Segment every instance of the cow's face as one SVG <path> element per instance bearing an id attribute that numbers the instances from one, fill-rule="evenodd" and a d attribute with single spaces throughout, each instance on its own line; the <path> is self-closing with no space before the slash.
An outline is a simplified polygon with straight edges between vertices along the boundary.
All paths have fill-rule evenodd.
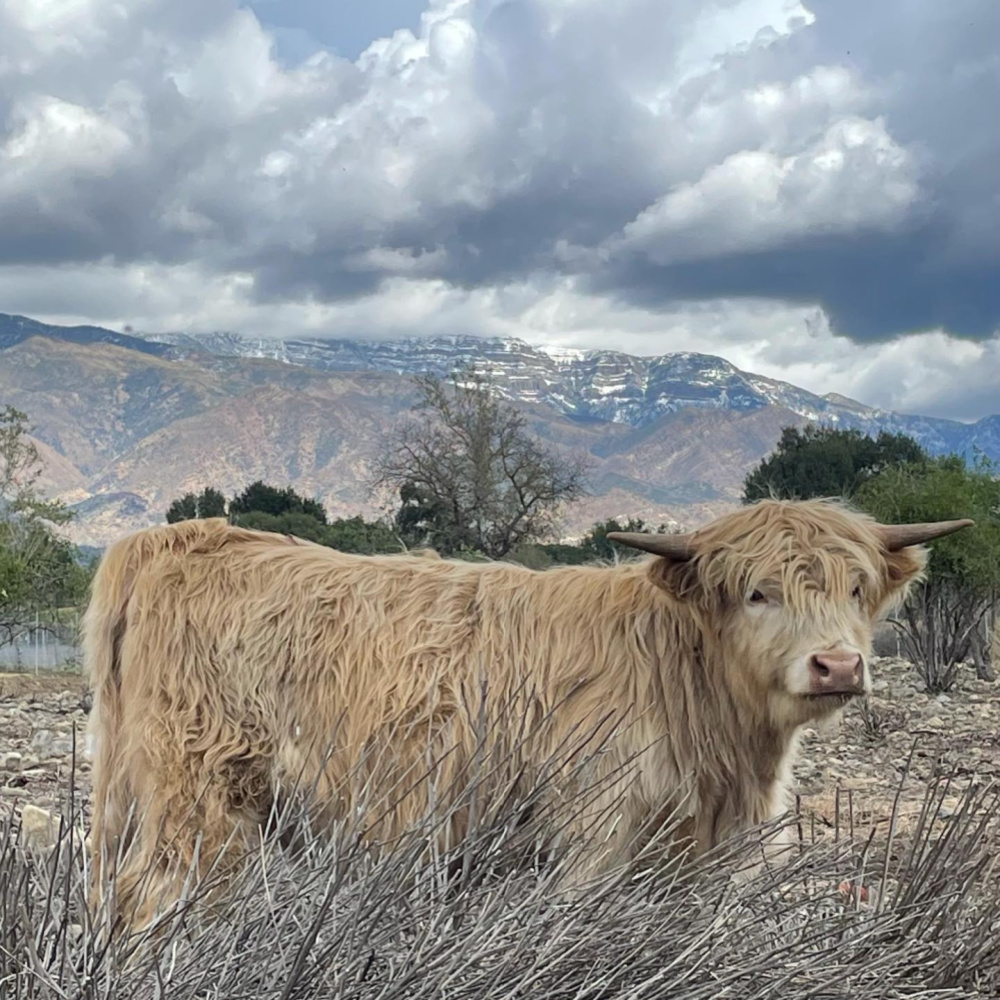
<path id="1" fill-rule="evenodd" d="M 771 558 L 730 550 L 718 556 L 724 561 L 737 560 L 739 567 L 728 586 L 713 571 L 710 556 L 701 567 L 709 584 L 701 589 L 700 610 L 717 624 L 718 660 L 730 686 L 753 704 L 765 705 L 774 722 L 796 725 L 828 716 L 871 689 L 872 629 L 887 607 L 904 595 L 907 585 L 921 573 L 926 557 L 923 549 L 908 549 L 893 554 L 839 537 L 819 537 L 814 545 L 792 549 Z"/>
<path id="2" fill-rule="evenodd" d="M 924 571 L 928 551 L 917 545 L 903 544 L 914 530 L 887 528 L 838 505 L 822 502 L 768 502 L 741 509 L 680 540 L 647 543 L 637 536 L 618 535 L 641 547 L 661 546 L 660 558 L 650 563 L 650 578 L 697 621 L 712 669 L 744 706 L 766 712 L 777 725 L 796 725 L 825 718 L 871 688 L 870 666 L 873 626 Z M 935 537 L 972 522 L 949 522 L 950 527 L 920 525 Z"/>

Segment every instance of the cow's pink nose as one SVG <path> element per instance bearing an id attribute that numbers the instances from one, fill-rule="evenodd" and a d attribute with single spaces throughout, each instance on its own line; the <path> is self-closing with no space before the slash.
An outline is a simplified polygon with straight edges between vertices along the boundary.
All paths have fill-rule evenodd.
<path id="1" fill-rule="evenodd" d="M 822 652 L 814 655 L 810 662 L 810 676 L 812 692 L 816 694 L 837 694 L 860 693 L 863 689 L 863 677 L 862 658 L 858 653 L 838 652 Z"/>

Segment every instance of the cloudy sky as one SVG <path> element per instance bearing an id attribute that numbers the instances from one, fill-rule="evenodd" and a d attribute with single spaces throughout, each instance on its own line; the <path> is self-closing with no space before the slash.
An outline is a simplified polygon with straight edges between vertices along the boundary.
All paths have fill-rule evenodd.
<path id="1" fill-rule="evenodd" d="M 746 369 L 902 410 L 969 419 L 1000 411 L 1000 8 L 996 0 L 298 0 L 5 0 L 0 5 L 0 311 L 137 329 L 233 329 L 251 335 L 323 334 L 376 337 L 442 333 L 515 335 L 536 343 L 622 349 L 644 354 L 690 349 L 718 353 Z"/>

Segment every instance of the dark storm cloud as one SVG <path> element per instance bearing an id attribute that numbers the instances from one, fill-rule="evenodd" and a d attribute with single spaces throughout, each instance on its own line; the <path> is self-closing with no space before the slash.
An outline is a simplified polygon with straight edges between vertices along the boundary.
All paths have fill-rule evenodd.
<path id="1" fill-rule="evenodd" d="M 768 251 L 751 251 L 659 267 L 639 257 L 623 258 L 587 282 L 592 291 L 655 310 L 677 300 L 728 297 L 767 297 L 820 305 L 828 315 L 832 331 L 859 341 L 878 341 L 926 329 L 943 328 L 960 337 L 983 338 L 995 330 L 1000 319 L 1000 282 L 996 266 L 987 260 L 972 260 L 957 266 L 941 261 L 936 250 L 952 231 L 947 223 L 928 225 L 901 234 L 854 237 L 810 237 L 802 242 Z"/>
<path id="2" fill-rule="evenodd" d="M 872 4 L 863 0 L 811 0 L 817 22 L 784 42 L 796 63 L 839 61 L 856 69 L 882 96 L 876 107 L 896 141 L 918 150 L 924 165 L 925 199 L 932 217 L 895 235 L 811 241 L 759 259 L 719 261 L 718 274 L 677 275 L 680 287 L 692 280 L 708 295 L 726 287 L 746 293 L 759 285 L 763 293 L 817 301 L 826 308 L 836 329 L 859 339 L 877 339 L 930 327 L 943 327 L 960 336 L 987 337 L 1000 327 L 1000 195 L 996 177 L 1000 151 L 1000 4 L 979 0 L 953 5 L 921 0 Z"/>

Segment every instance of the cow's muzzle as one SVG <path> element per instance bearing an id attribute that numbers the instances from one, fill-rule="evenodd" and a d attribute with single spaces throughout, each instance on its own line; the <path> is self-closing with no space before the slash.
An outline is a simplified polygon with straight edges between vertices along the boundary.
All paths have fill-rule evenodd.
<path id="1" fill-rule="evenodd" d="M 843 651 L 825 651 L 813 655 L 809 661 L 810 696 L 846 696 L 864 694 L 864 664 L 860 654 Z"/>

